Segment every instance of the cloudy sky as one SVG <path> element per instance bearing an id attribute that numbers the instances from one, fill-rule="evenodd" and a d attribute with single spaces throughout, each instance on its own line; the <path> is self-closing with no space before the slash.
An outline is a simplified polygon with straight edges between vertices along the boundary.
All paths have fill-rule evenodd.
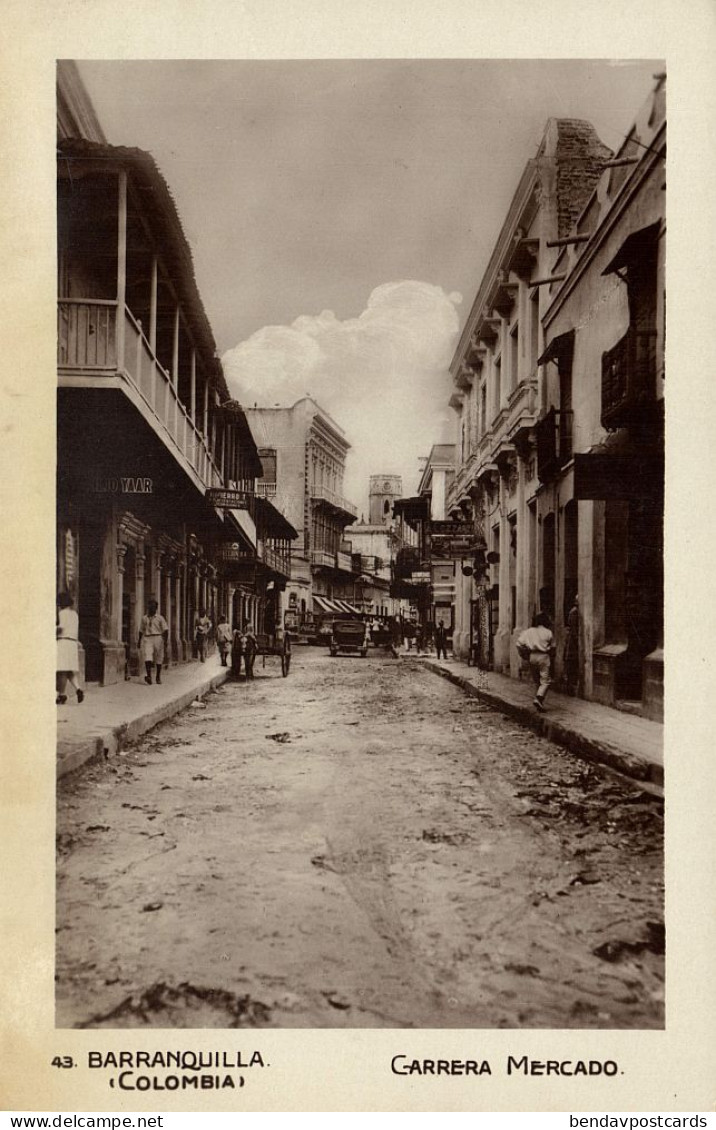
<path id="1" fill-rule="evenodd" d="M 247 405 L 289 404 L 309 392 L 339 420 L 352 444 L 344 492 L 364 509 L 370 473 L 402 473 L 406 494 L 417 486 L 417 460 L 436 442 L 452 440 L 448 364 L 525 162 L 534 155 L 550 115 L 591 119 L 604 143 L 616 149 L 650 90 L 660 61 L 619 62 L 526 60 L 220 61 L 80 62 L 80 70 L 109 141 L 150 150 L 169 184 L 194 254 L 197 279 L 234 395 Z"/>

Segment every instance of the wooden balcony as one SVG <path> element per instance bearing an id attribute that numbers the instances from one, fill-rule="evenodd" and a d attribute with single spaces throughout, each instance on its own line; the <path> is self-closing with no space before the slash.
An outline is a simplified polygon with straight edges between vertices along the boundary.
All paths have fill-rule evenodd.
<path id="1" fill-rule="evenodd" d="M 275 547 L 264 542 L 259 544 L 259 558 L 268 569 L 286 578 L 290 578 L 291 572 L 291 557 L 290 550 L 287 552 L 282 552 Z"/>
<path id="2" fill-rule="evenodd" d="M 123 326 L 117 327 L 118 305 L 113 301 L 62 298 L 58 303 L 58 365 L 60 386 L 103 387 L 122 388 L 172 453 L 185 467 L 200 489 L 223 486 L 223 480 L 205 438 L 196 426 L 181 400 L 170 375 L 157 359 L 141 327 L 126 307 Z M 122 342 L 124 357 L 120 365 L 118 339 Z"/>
<path id="3" fill-rule="evenodd" d="M 656 400 L 656 330 L 640 331 L 630 328 L 615 346 L 602 354 L 602 393 L 601 424 L 609 430 L 637 425 L 641 417 L 652 408 Z"/>
<path id="4" fill-rule="evenodd" d="M 311 563 L 315 566 L 319 566 L 332 569 L 336 569 L 336 554 L 327 552 L 323 550 L 311 550 Z"/>

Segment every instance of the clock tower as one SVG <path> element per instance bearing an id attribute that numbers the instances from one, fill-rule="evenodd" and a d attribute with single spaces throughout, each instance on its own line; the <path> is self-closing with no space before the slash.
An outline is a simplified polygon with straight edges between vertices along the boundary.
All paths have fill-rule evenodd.
<path id="1" fill-rule="evenodd" d="M 369 524 L 390 526 L 393 522 L 392 508 L 394 501 L 402 496 L 402 477 L 394 475 L 371 475 L 369 482 Z"/>

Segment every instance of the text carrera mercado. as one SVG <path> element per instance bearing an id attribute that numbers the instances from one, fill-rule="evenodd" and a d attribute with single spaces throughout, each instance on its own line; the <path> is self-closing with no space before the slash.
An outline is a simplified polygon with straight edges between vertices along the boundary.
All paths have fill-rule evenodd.
<path id="1" fill-rule="evenodd" d="M 618 1064 L 612 1060 L 536 1060 L 523 1056 L 519 1058 L 509 1055 L 504 1065 L 504 1073 L 508 1075 L 517 1074 L 532 1076 L 554 1075 L 567 1077 L 576 1076 L 616 1076 L 619 1072 Z M 493 1071 L 489 1060 L 413 1058 L 404 1054 L 396 1054 L 391 1061 L 391 1071 L 398 1075 L 441 1076 L 492 1075 Z"/>

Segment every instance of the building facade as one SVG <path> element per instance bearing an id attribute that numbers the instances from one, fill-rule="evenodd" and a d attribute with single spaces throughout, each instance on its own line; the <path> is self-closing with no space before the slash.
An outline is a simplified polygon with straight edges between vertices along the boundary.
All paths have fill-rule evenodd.
<path id="1" fill-rule="evenodd" d="M 292 559 L 291 577 L 287 585 L 284 607 L 301 624 L 327 609 L 320 599 L 353 601 L 357 594 L 350 546 L 344 531 L 357 519 L 357 508 L 342 496 L 346 456 L 351 447 L 342 429 L 311 397 L 304 397 L 291 407 L 247 409 L 247 419 L 258 444 L 263 469 L 256 491 L 272 502 L 298 533 Z"/>
<path id="2" fill-rule="evenodd" d="M 256 585 L 256 562 L 274 546 L 284 552 L 291 535 L 280 515 L 270 515 L 256 505 L 252 485 L 263 469 L 242 408 L 230 398 L 193 271 L 191 255 L 172 197 L 149 153 L 72 135 L 89 124 L 98 139 L 94 116 L 74 67 L 61 65 L 58 71 L 58 242 L 57 589 L 69 591 L 79 612 L 81 650 L 85 679 L 106 684 L 123 680 L 138 671 L 137 636 L 148 599 L 155 598 L 169 626 L 169 664 L 192 658 L 195 616 L 203 607 L 212 619 L 232 610 L 235 593 L 244 587 L 255 623 L 260 615 L 262 594 Z M 237 558 L 242 558 L 245 572 L 237 579 Z"/>
<path id="3" fill-rule="evenodd" d="M 433 624 L 440 622 L 452 633 L 455 620 L 455 581 L 458 565 L 454 550 L 455 541 L 453 527 L 457 524 L 448 517 L 447 509 L 455 472 L 455 446 L 450 444 L 435 445 L 423 461 L 417 496 L 398 499 L 394 504 L 394 514 L 413 536 L 404 536 L 395 561 L 393 591 L 395 596 L 408 601 L 429 636 Z M 471 541 L 473 534 L 461 513 L 458 524 L 461 536 L 467 531 Z"/>
<path id="4" fill-rule="evenodd" d="M 662 79 L 617 155 L 602 145 L 589 123 L 550 120 L 536 160 L 527 165 L 452 363 L 458 442 L 457 474 L 448 505 L 472 524 L 481 547 L 457 583 L 455 651 L 518 678 L 521 668 L 514 643 L 540 610 L 552 617 L 557 640 L 556 679 L 573 692 L 616 705 L 630 702 L 655 718 L 659 715 L 662 606 L 661 562 L 663 490 L 663 84 Z M 569 613 L 571 617 L 570 672 L 566 660 Z"/>

